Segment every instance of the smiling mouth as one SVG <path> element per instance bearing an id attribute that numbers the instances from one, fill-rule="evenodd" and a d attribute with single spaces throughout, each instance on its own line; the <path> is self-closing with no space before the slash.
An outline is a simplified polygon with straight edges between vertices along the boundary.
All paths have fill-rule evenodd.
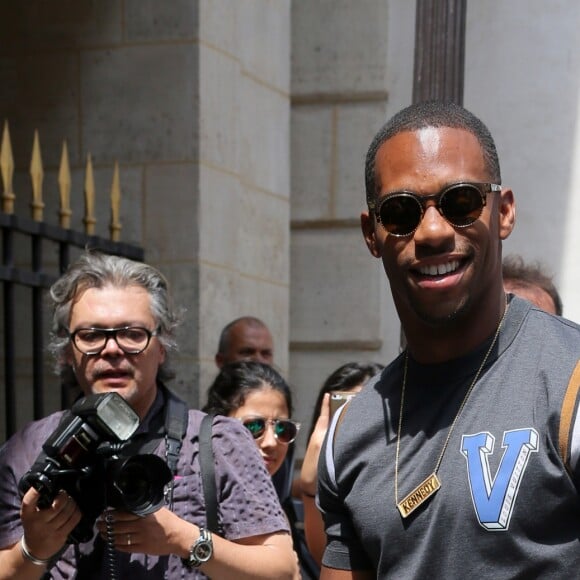
<path id="1" fill-rule="evenodd" d="M 432 277 L 443 276 L 454 272 L 459 269 L 460 265 L 460 260 L 452 260 L 445 263 L 428 265 L 419 267 L 415 271 L 423 276 L 428 276 Z"/>

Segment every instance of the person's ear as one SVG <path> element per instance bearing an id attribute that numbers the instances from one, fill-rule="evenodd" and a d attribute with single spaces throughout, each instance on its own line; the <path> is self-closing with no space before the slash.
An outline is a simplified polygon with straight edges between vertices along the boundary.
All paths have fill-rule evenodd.
<path id="1" fill-rule="evenodd" d="M 499 221 L 499 234 L 501 239 L 504 240 L 510 235 L 514 228 L 516 219 L 516 207 L 514 195 L 512 189 L 506 188 L 501 191 L 500 196 L 498 217 Z"/>
<path id="2" fill-rule="evenodd" d="M 215 356 L 215 363 L 219 370 L 220 369 L 224 366 L 224 359 L 222 354 L 221 353 L 217 353 Z"/>
<path id="3" fill-rule="evenodd" d="M 166 351 L 165 347 L 161 344 L 159 344 L 160 350 L 160 364 L 162 364 L 165 362 L 166 358 Z"/>
<path id="4" fill-rule="evenodd" d="M 68 345 L 66 345 L 64 349 L 59 356 L 59 358 L 62 363 L 67 365 L 74 369 L 75 363 L 74 354 L 72 348 L 70 340 Z"/>
<path id="5" fill-rule="evenodd" d="M 375 221 L 368 211 L 362 212 L 360 217 L 361 223 L 361 229 L 367 246 L 371 254 L 376 258 L 380 258 L 380 254 L 377 243 L 375 228 Z"/>

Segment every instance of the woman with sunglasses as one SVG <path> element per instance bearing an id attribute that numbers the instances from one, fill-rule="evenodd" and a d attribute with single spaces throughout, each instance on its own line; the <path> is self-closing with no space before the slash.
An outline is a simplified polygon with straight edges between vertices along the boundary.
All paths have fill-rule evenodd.
<path id="1" fill-rule="evenodd" d="M 288 452 L 288 445 L 294 441 L 301 425 L 290 419 L 292 404 L 291 393 L 287 384 L 277 371 L 268 365 L 251 361 L 226 364 L 220 372 L 209 389 L 207 405 L 202 409 L 208 413 L 226 415 L 240 420 L 253 436 L 264 460 L 267 469 L 271 476 L 279 470 Z"/>
<path id="2" fill-rule="evenodd" d="M 208 391 L 208 401 L 203 410 L 207 413 L 226 415 L 240 420 L 253 436 L 264 460 L 268 472 L 272 477 L 280 470 L 300 428 L 300 424 L 290 419 L 292 410 L 292 398 L 289 386 L 280 374 L 269 365 L 252 361 L 244 361 L 224 365 Z M 308 552 L 303 535 L 298 531 L 295 525 L 297 519 L 290 493 L 280 499 L 291 527 L 295 550 L 299 558 L 303 580 L 318 578 L 319 569 Z M 293 477 L 290 472 L 287 477 Z"/>

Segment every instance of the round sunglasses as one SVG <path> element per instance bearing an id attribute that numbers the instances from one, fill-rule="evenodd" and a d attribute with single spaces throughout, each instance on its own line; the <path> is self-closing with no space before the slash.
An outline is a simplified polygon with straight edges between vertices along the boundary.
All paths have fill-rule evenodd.
<path id="1" fill-rule="evenodd" d="M 247 417 L 239 419 L 242 423 L 250 432 L 253 438 L 257 440 L 264 436 L 268 425 L 272 425 L 274 436 L 279 442 L 287 444 L 292 443 L 296 438 L 301 424 L 288 419 L 268 419 L 261 417 Z"/>
<path id="2" fill-rule="evenodd" d="M 377 207 L 371 207 L 375 212 L 376 219 L 389 234 L 398 237 L 411 236 L 419 226 L 427 208 L 427 202 L 433 200 L 438 211 L 447 222 L 454 227 L 460 228 L 470 226 L 480 217 L 486 202 L 486 194 L 490 192 L 501 192 L 501 185 L 489 183 L 474 183 L 466 182 L 449 185 L 439 192 L 431 195 L 421 195 L 408 191 L 393 192 L 389 194 L 379 201 Z"/>

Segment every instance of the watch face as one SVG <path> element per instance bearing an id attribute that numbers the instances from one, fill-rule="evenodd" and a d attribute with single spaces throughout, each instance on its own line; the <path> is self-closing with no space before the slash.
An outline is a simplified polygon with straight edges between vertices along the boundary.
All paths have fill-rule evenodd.
<path id="1" fill-rule="evenodd" d="M 183 564 L 188 568 L 196 568 L 209 560 L 213 554 L 213 545 L 211 532 L 202 528 L 200 530 L 200 536 L 194 543 L 190 549 L 189 556 L 185 559 L 182 560 Z"/>
<path id="2" fill-rule="evenodd" d="M 208 561 L 211 557 L 212 553 L 212 545 L 207 541 L 199 544 L 195 546 L 195 558 L 200 561 L 204 562 Z"/>

